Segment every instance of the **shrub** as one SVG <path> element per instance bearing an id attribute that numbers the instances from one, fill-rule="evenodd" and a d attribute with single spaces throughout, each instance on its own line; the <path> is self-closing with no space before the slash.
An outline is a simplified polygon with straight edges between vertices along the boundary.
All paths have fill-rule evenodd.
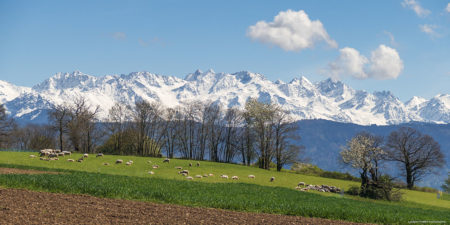
<path id="1" fill-rule="evenodd" d="M 351 186 L 345 193 L 347 194 L 356 196 L 359 195 L 360 191 L 360 187 L 356 186 Z"/>
<path id="2" fill-rule="evenodd" d="M 295 163 L 291 165 L 291 170 L 301 174 L 313 175 L 328 178 L 339 179 L 344 180 L 357 181 L 361 181 L 360 178 L 355 177 L 348 173 L 344 173 L 333 171 L 327 171 L 323 170 L 317 166 L 312 164 L 304 163 Z"/>
<path id="3" fill-rule="evenodd" d="M 360 192 L 360 196 L 375 199 L 382 199 L 390 201 L 397 201 L 401 200 L 401 193 L 398 189 L 394 188 L 394 183 L 392 178 L 388 175 L 382 175 L 375 181 L 370 182 L 364 191 Z"/>

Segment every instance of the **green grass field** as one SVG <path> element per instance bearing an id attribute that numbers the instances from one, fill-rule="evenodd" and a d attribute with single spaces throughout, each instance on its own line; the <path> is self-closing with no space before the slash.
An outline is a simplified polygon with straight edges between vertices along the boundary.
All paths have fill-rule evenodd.
<path id="1" fill-rule="evenodd" d="M 43 170 L 63 171 L 64 173 L 56 175 L 45 174 L 37 175 L 0 175 L 0 186 L 7 187 L 14 187 L 56 192 L 88 194 L 101 197 L 132 199 L 138 200 L 180 204 L 184 205 L 219 208 L 235 210 L 273 213 L 347 220 L 358 222 L 383 223 L 400 223 L 405 224 L 409 221 L 450 221 L 450 202 L 436 199 L 436 194 L 404 190 L 404 200 L 400 202 L 375 201 L 352 196 L 341 196 L 336 194 L 311 191 L 307 193 L 298 191 L 293 188 L 301 181 L 311 184 L 323 184 L 336 186 L 346 189 L 352 185 L 359 185 L 355 182 L 317 177 L 285 172 L 268 171 L 245 166 L 201 161 L 200 167 L 195 166 L 196 161 L 174 159 L 164 165 L 161 158 L 155 158 L 124 156 L 107 156 L 96 158 L 91 156 L 82 163 L 72 162 L 67 162 L 67 158 L 78 159 L 81 155 L 77 154 L 70 156 L 62 157 L 57 161 L 44 161 L 28 156 L 37 153 L 11 152 L 0 152 L 0 166 L 5 167 L 31 168 Z M 213 173 L 214 176 L 191 181 L 178 174 L 177 165 L 189 170 L 191 176 Z M 120 158 L 125 161 L 133 160 L 134 164 L 130 166 L 123 164 L 114 164 L 115 160 Z M 230 176 L 240 176 L 239 180 L 224 179 L 220 178 L 221 173 Z M 275 176 L 275 182 L 268 182 L 271 176 Z M 255 179 L 246 178 L 250 174 L 256 175 Z M 159 165 L 159 169 L 152 169 L 152 165 Z M 155 171 L 154 175 L 147 174 L 150 170 Z M 111 164 L 107 166 L 103 165 L 104 161 Z M 188 166 L 189 162 L 194 163 L 193 167 Z"/>

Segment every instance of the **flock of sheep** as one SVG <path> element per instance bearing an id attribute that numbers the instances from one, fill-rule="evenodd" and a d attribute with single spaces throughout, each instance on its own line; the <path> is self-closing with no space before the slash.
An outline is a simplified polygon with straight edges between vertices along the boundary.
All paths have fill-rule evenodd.
<path id="1" fill-rule="evenodd" d="M 335 186 L 306 184 L 305 182 L 299 182 L 295 189 L 302 191 L 315 190 L 315 191 L 324 192 L 340 193 L 341 189 Z M 71 155 L 71 151 L 64 151 L 52 149 L 44 149 L 40 151 L 40 160 L 50 161 L 60 159 L 57 157 L 62 156 Z M 210 173 L 201 175 L 189 176 L 189 170 L 183 170 L 182 166 L 178 166 L 174 168 L 178 170 L 178 174 L 186 177 L 186 179 L 191 180 L 195 178 L 202 178 L 214 176 L 214 174 Z M 84 159 L 89 157 L 88 153 L 81 155 L 83 156 L 76 161 L 82 163 Z M 117 159 L 115 163 L 120 164 L 124 163 L 123 159 Z M 131 159 L 124 164 L 130 166 L 134 163 Z M 229 175 L 223 174 L 219 178 L 229 179 Z M 231 176 L 231 180 L 239 180 L 239 176 Z M 170 163 L 170 158 L 163 159 L 163 163 Z M 255 179 L 255 175 L 250 174 L 248 177 L 250 179 Z M 98 153 L 95 157 L 103 157 L 103 153 Z M 157 165 L 152 165 L 152 169 L 157 169 L 160 167 Z M 269 181 L 271 182 L 275 182 L 275 177 L 271 177 Z M 153 171 L 149 171 L 148 174 L 154 175 L 156 173 Z M 75 162 L 74 159 L 67 159 L 68 162 Z M 30 155 L 31 159 L 37 157 L 36 155 Z M 195 166 L 200 167 L 200 162 L 197 162 Z M 110 164 L 106 162 L 102 164 L 106 166 Z M 192 163 L 188 163 L 189 167 L 193 167 Z M 152 163 L 150 160 L 148 163 Z"/>

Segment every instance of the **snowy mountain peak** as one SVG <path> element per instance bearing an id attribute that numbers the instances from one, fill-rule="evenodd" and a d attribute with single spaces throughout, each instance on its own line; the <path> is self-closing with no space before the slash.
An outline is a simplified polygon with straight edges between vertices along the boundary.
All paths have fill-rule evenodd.
<path id="1" fill-rule="evenodd" d="M 274 82 L 267 79 L 261 74 L 245 71 L 233 73 L 217 73 L 210 69 L 205 72 L 198 70 L 189 74 L 183 79 L 171 76 L 158 75 L 148 72 L 135 72 L 127 74 L 98 77 L 85 74 L 79 71 L 75 71 L 71 73 L 58 73 L 32 88 L 18 87 L 0 80 L 0 103 L 5 103 L 8 111 L 20 121 L 45 121 L 47 117 L 46 112 L 54 105 L 58 104 L 69 103 L 80 96 L 84 97 L 92 106 L 99 105 L 102 111 L 98 114 L 101 120 L 106 120 L 109 109 L 117 102 L 132 104 L 138 100 L 158 101 L 167 107 L 173 107 L 194 100 L 214 102 L 227 107 L 234 107 L 243 108 L 247 99 L 251 97 L 266 102 L 275 102 L 291 112 L 291 116 L 295 119 L 322 119 L 366 125 L 371 124 L 395 124 L 413 121 L 419 121 L 439 123 L 450 123 L 450 94 L 444 94 L 438 95 L 429 100 L 418 97 L 414 97 L 405 104 L 389 91 L 382 91 L 371 93 L 359 90 L 355 90 L 338 80 L 328 79 L 319 82 L 313 83 L 303 76 L 295 78 L 287 83 L 280 80 Z"/>

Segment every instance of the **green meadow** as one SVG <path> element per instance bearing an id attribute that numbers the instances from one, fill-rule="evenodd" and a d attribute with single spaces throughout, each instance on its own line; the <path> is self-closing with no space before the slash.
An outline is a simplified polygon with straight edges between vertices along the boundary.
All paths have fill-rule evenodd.
<path id="1" fill-rule="evenodd" d="M 0 175 L 0 186 L 5 187 L 23 188 L 35 190 L 66 193 L 81 193 L 100 197 L 128 199 L 204 207 L 209 207 L 243 211 L 272 213 L 344 220 L 359 222 L 391 224 L 408 224 L 408 221 L 445 221 L 450 222 L 450 201 L 441 200 L 436 198 L 436 194 L 416 191 L 403 190 L 403 200 L 399 202 L 375 201 L 352 196 L 311 191 L 305 193 L 294 189 L 301 180 L 308 184 L 322 184 L 335 186 L 346 189 L 353 185 L 360 185 L 355 182 L 303 175 L 286 171 L 282 172 L 270 171 L 239 165 L 201 161 L 199 167 L 196 166 L 197 161 L 176 159 L 171 159 L 169 163 L 164 163 L 162 158 L 105 155 L 97 158 L 92 154 L 81 163 L 66 161 L 70 158 L 75 159 L 81 158 L 80 154 L 62 157 L 55 161 L 45 161 L 28 157 L 33 152 L 0 152 L 0 167 L 9 167 L 55 171 L 60 171 L 60 174 L 41 174 L 37 175 L 11 174 Z M 177 172 L 178 165 L 188 170 L 191 176 L 207 174 L 215 174 L 212 176 L 188 180 Z M 219 177 L 223 174 L 239 177 L 239 180 L 225 179 Z M 124 164 L 115 164 L 116 159 L 122 159 Z M 128 166 L 124 163 L 130 160 L 134 161 L 132 165 Z M 255 179 L 247 178 L 250 174 L 255 175 Z M 275 177 L 275 181 L 270 183 L 270 177 Z M 159 165 L 158 169 L 153 169 L 152 165 Z M 194 165 L 189 168 L 189 162 Z M 153 170 L 153 175 L 149 174 Z"/>

